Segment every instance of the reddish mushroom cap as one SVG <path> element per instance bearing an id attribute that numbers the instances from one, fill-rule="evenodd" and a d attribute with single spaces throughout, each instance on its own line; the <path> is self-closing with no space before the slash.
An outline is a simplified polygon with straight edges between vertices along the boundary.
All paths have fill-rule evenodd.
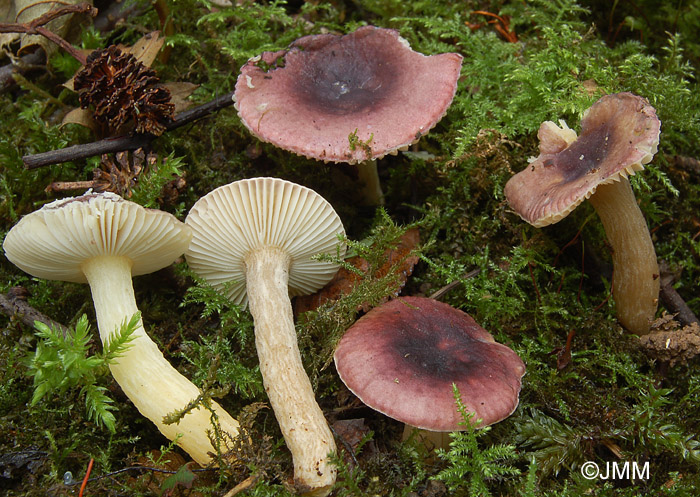
<path id="1" fill-rule="evenodd" d="M 324 161 L 355 163 L 378 158 L 408 146 L 430 130 L 443 116 L 455 95 L 462 57 L 455 53 L 426 56 L 412 50 L 406 41 L 395 30 L 366 26 L 344 36 L 328 34 L 306 36 L 295 41 L 287 50 L 264 53 L 249 60 L 242 68 L 235 89 L 236 108 L 243 123 L 260 139 L 300 155 Z M 351 147 L 349 136 L 356 132 L 357 143 Z"/>
<path id="2" fill-rule="evenodd" d="M 339 375 L 348 388 L 366 404 L 388 416 L 418 428 L 434 431 L 451 431 L 465 429 L 460 424 L 463 420 L 456 407 L 452 385 L 456 383 L 467 411 L 476 413 L 473 421 L 482 420 L 481 426 L 489 425 L 508 417 L 517 407 L 525 365 L 515 352 L 506 346 L 495 342 L 492 336 L 465 313 L 435 300 L 421 297 L 403 297 L 373 309 L 349 328 L 337 347 L 334 358 Z"/>
<path id="3" fill-rule="evenodd" d="M 581 122 L 581 135 L 574 140 L 576 134 L 567 128 L 561 129 L 549 121 L 542 124 L 538 134 L 540 141 L 540 155 L 524 170 L 512 177 L 505 186 L 505 194 L 510 205 L 524 220 L 537 227 L 542 227 L 557 222 L 566 216 L 585 199 L 589 198 L 599 185 L 613 182 L 634 174 L 653 158 L 659 142 L 660 122 L 653 107 L 643 98 L 627 92 L 603 96 L 587 110 Z"/>

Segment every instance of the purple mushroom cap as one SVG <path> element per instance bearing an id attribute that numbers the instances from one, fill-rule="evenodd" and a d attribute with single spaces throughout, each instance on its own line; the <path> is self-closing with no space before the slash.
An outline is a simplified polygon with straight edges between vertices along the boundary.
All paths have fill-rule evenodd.
<path id="1" fill-rule="evenodd" d="M 628 92 L 605 95 L 587 110 L 581 122 L 581 134 L 577 137 L 569 128 L 560 129 L 553 122 L 547 121 L 541 125 L 538 135 L 540 139 L 540 154 L 528 167 L 511 178 L 505 186 L 505 194 L 510 205 L 523 219 L 537 228 L 555 223 L 565 217 L 584 200 L 594 194 L 598 186 L 616 181 L 634 174 L 653 158 L 659 144 L 660 122 L 654 109 L 647 100 Z"/>
<path id="2" fill-rule="evenodd" d="M 341 379 L 351 391 L 367 405 L 390 417 L 415 427 L 432 431 L 452 431 L 464 429 L 463 420 L 456 406 L 453 393 L 453 383 L 458 388 L 467 411 L 476 413 L 472 421 L 482 420 L 480 427 L 493 424 L 509 416 L 517 406 L 525 365 L 515 352 L 506 346 L 498 343 L 467 314 L 439 301 L 420 297 L 403 297 L 391 301 L 370 311 L 349 328 L 337 347 L 334 358 Z"/>
<path id="3" fill-rule="evenodd" d="M 300 155 L 324 161 L 356 163 L 381 157 L 407 147 L 429 131 L 444 115 L 456 92 L 462 57 L 455 52 L 428 56 L 412 51 L 408 43 L 395 30 L 366 26 L 344 36 L 326 34 L 306 36 L 293 42 L 288 49 L 276 52 L 266 52 L 249 60 L 242 68 L 236 86 L 234 99 L 240 118 L 249 130 L 260 139 Z"/>

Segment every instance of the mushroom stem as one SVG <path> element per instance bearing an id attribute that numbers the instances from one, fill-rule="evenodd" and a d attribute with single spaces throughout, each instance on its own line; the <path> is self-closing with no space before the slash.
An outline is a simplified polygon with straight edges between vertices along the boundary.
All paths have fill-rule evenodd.
<path id="1" fill-rule="evenodd" d="M 384 205 L 384 196 L 379 179 L 376 160 L 367 160 L 357 164 L 358 172 L 358 178 L 362 185 L 363 204 L 370 206 L 375 206 Z"/>
<path id="2" fill-rule="evenodd" d="M 288 287 L 290 257 L 284 250 L 274 247 L 261 247 L 251 251 L 245 258 L 247 291 L 250 311 L 254 319 L 256 344 L 265 389 L 287 445 L 293 457 L 295 485 L 301 493 L 312 495 L 327 495 L 335 481 L 336 471 L 328 459 L 329 454 L 336 451 L 334 439 L 324 416 L 315 398 L 311 383 L 304 369 L 297 341 Z"/>
<path id="3" fill-rule="evenodd" d="M 235 437 L 238 433 L 240 424 L 215 402 L 210 402 L 213 413 L 199 406 L 187 414 L 176 424 L 165 425 L 162 418 L 171 412 L 184 408 L 191 401 L 200 395 L 199 389 L 175 369 L 163 356 L 157 346 L 146 333 L 141 318 L 133 335 L 134 339 L 125 353 L 109 365 L 114 378 L 142 415 L 151 420 L 168 439 L 173 440 L 180 434 L 177 444 L 200 464 L 205 465 L 211 462 L 210 452 L 216 452 L 206 432 L 212 428 L 213 416 L 223 432 Z M 135 299 L 131 277 L 131 260 L 125 256 L 107 256 L 92 257 L 83 263 L 82 268 L 90 286 L 95 308 L 100 336 L 103 344 L 107 344 L 115 332 L 138 311 Z"/>
<path id="4" fill-rule="evenodd" d="M 638 335 L 648 334 L 657 309 L 660 286 L 659 270 L 654 247 L 646 222 L 640 210 L 629 182 L 625 177 L 619 181 L 598 186 L 597 190 L 589 199 L 602 221 L 608 240 L 611 245 L 614 271 L 613 282 L 613 296 L 616 304 L 618 321 L 628 330 Z"/>
<path id="5" fill-rule="evenodd" d="M 451 439 L 450 432 L 440 432 L 417 428 L 405 423 L 402 438 L 404 442 L 413 436 L 415 436 L 417 441 L 423 445 L 429 451 L 440 449 L 449 450 Z"/>

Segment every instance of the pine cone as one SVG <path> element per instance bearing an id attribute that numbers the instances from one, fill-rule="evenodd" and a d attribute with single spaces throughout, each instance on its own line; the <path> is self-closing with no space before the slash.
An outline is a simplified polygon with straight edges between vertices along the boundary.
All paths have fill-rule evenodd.
<path id="1" fill-rule="evenodd" d="M 132 196 L 132 190 L 138 182 L 138 178 L 144 167 L 155 163 L 157 159 L 156 155 L 152 153 L 146 154 L 142 148 L 140 148 L 130 153 L 127 151 L 118 152 L 112 156 L 108 154 L 103 154 L 101 158 L 100 167 L 93 171 L 93 180 L 94 184 L 93 189 L 98 192 L 107 191 L 115 193 L 127 199 Z"/>
<path id="2" fill-rule="evenodd" d="M 170 90 L 160 85 L 155 71 L 147 67 L 131 54 L 122 52 L 115 46 L 95 51 L 88 57 L 86 66 L 74 77 L 74 89 L 78 91 L 81 108 L 93 107 L 95 120 L 105 125 L 113 132 L 123 132 L 126 126 L 133 122 L 137 133 L 163 134 L 166 124 L 172 120 L 174 115 L 174 105 L 170 102 Z"/>

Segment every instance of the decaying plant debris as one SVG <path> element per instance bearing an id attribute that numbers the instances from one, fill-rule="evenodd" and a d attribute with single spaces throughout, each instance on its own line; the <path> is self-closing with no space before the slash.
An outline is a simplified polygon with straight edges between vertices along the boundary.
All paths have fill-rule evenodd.
<path id="1" fill-rule="evenodd" d="M 346 228 L 348 249 L 341 286 L 296 307 L 297 341 L 318 402 L 336 438 L 337 482 L 331 495 L 433 497 L 452 495 L 567 496 L 694 495 L 700 483 L 700 383 L 697 320 L 700 310 L 700 86 L 699 2 L 537 0 L 533 1 L 343 1 L 314 2 L 195 0 L 136 2 L 121 10 L 105 0 L 90 8 L 61 6 L 66 13 L 99 11 L 96 17 L 74 17 L 67 31 L 26 14 L 2 19 L 0 78 L 0 240 L 25 215 L 54 200 L 83 192 L 67 190 L 76 184 L 116 192 L 143 206 L 165 210 L 183 220 L 198 199 L 217 187 L 244 178 L 277 177 L 311 188 L 332 204 Z M 241 423 L 241 435 L 234 439 L 212 432 L 215 465 L 202 469 L 142 417 L 109 376 L 101 344 L 84 331 L 97 325 L 87 287 L 32 278 L 1 256 L 0 263 L 0 494 L 11 496 L 78 495 L 91 460 L 91 471 L 81 495 L 277 496 L 293 494 L 293 466 L 262 385 L 250 313 L 198 278 L 182 259 L 159 272 L 133 279 L 136 299 L 149 333 L 170 363 L 202 390 L 201 404 L 215 400 Z M 231 98 L 241 68 L 253 55 L 283 50 L 303 35 L 347 34 L 367 24 L 397 30 L 415 51 L 428 55 L 455 52 L 464 58 L 456 96 L 442 120 L 410 149 L 377 162 L 386 205 L 380 210 L 363 205 L 357 195 L 357 168 L 349 164 L 322 164 L 258 141 L 239 120 Z M 403 426 L 364 406 L 339 380 L 332 361 L 334 348 L 349 325 L 398 292 L 405 296 L 432 296 L 466 312 L 526 363 L 519 406 L 512 416 L 486 429 L 456 433 L 449 451 L 429 454 L 415 438 L 400 442 Z M 554 226 L 537 229 L 525 224 L 508 206 L 503 192 L 506 182 L 538 155 L 537 131 L 542 122 L 563 119 L 575 129 L 585 110 L 603 95 L 628 91 L 647 99 L 661 121 L 659 151 L 643 173 L 630 181 L 663 269 L 657 322 L 646 343 L 624 331 L 616 320 L 610 247 L 593 209 L 585 204 Z M 91 51 L 149 47 L 141 102 L 159 79 L 180 103 L 189 91 L 190 110 L 178 106 L 135 132 L 137 116 L 99 107 L 109 97 L 99 88 L 86 111 L 120 116 L 116 126 L 85 127 L 86 119 L 63 119 L 80 105 L 79 94 L 63 85 L 79 71 Z M 645 478 L 589 478 L 581 470 L 588 461 L 600 467 L 649 464 Z M 67 40 L 62 49 L 44 42 L 24 48 L 16 32 L 40 34 L 44 28 Z M 30 326 L 33 319 L 61 325 L 57 332 Z M 151 35 L 158 30 L 166 41 L 153 49 Z M 193 405 L 184 406 L 167 420 L 174 421 Z"/>

